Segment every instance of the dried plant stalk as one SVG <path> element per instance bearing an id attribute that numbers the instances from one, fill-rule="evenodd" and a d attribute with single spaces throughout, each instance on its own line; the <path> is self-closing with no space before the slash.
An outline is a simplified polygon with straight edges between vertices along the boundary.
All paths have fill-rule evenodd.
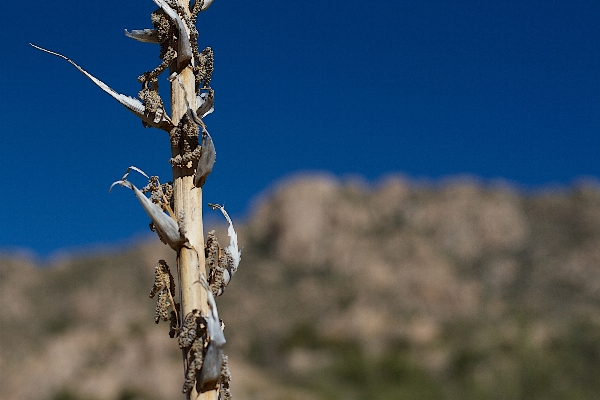
<path id="1" fill-rule="evenodd" d="M 199 273 L 206 275 L 202 213 L 202 188 L 194 186 L 194 175 L 195 171 L 191 162 L 184 166 L 173 166 L 174 212 L 179 216 L 180 224 L 185 230 L 189 245 L 181 248 L 178 252 L 178 271 L 180 279 L 179 283 L 181 304 L 181 318 L 196 310 L 201 310 L 202 314 L 208 314 L 207 295 L 198 278 Z M 172 80 L 171 85 L 171 117 L 174 124 L 178 124 L 187 111 L 189 102 L 186 95 L 195 93 L 195 79 L 192 66 L 189 65 L 178 74 L 181 79 Z M 194 387 L 187 395 L 187 399 L 218 400 L 218 390 L 205 392 L 199 394 Z M 180 142 L 177 146 L 172 146 L 172 157 L 183 156 L 184 150 Z M 176 0 L 184 10 L 189 10 L 189 0 Z M 186 363 L 186 350 L 183 348 L 183 358 Z"/>
<path id="2" fill-rule="evenodd" d="M 156 231 L 160 239 L 177 252 L 180 303 L 175 303 L 173 278 L 166 263 L 161 260 L 156 268 L 155 281 L 150 296 L 158 295 L 155 322 L 170 321 L 170 337 L 179 337 L 179 344 L 183 351 L 184 379 L 183 391 L 189 399 L 218 400 L 219 389 L 229 397 L 229 374 L 222 350 L 225 341 L 214 298 L 208 283 L 202 215 L 202 187 L 213 167 L 216 157 L 214 145 L 202 118 L 213 111 L 214 92 L 209 85 L 213 67 L 213 51 L 209 46 L 200 53 L 197 43 L 198 33 L 195 25 L 198 13 L 207 9 L 213 0 L 195 0 L 190 10 L 190 0 L 152 0 L 160 7 L 150 15 L 155 29 L 125 31 L 127 36 L 143 42 L 159 43 L 161 64 L 153 70 L 142 74 L 138 80 L 143 85 L 138 99 L 120 94 L 63 55 L 32 44 L 37 49 L 62 58 L 71 63 L 98 86 L 139 117 L 145 127 L 155 127 L 169 132 L 171 146 L 173 182 L 161 185 L 156 176 L 151 177 L 138 168 L 130 166 L 122 178 L 111 185 L 111 189 L 116 185 L 125 186 L 133 191 L 152 221 L 151 229 Z M 217 295 L 222 293 L 237 268 L 241 254 L 238 250 L 237 239 L 232 223 L 224 209 L 217 205 L 230 223 L 229 234 L 232 238 L 223 261 L 219 258 L 221 279 L 213 283 Z M 167 115 L 158 91 L 158 76 L 170 66 L 171 98 L 171 118 Z M 126 179 L 131 171 L 137 171 L 150 180 L 148 185 L 140 190 Z"/>

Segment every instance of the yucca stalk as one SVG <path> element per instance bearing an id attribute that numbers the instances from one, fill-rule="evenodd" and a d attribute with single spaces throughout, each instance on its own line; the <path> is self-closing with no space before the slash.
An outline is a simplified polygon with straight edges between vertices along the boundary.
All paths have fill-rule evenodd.
<path id="1" fill-rule="evenodd" d="M 182 168 L 173 165 L 173 195 L 175 215 L 181 216 L 181 223 L 185 226 L 187 239 L 192 248 L 184 247 L 179 248 L 177 256 L 181 307 L 180 319 L 182 319 L 194 310 L 200 310 L 205 315 L 208 311 L 206 292 L 202 287 L 198 279 L 199 273 L 207 276 L 205 263 L 203 225 L 202 214 L 202 187 L 195 187 L 194 182 L 195 167 L 192 165 Z M 171 113 L 173 122 L 176 126 L 188 110 L 186 96 L 190 93 L 195 93 L 195 79 L 191 66 L 187 66 L 180 74 L 181 80 L 172 80 L 171 85 Z M 219 393 L 215 390 L 200 394 L 199 400 L 216 400 Z M 184 150 L 180 145 L 171 147 L 172 157 L 183 156 Z M 187 395 L 187 399 L 195 399 L 198 395 L 195 385 Z M 189 0 L 176 0 L 185 10 L 189 10 Z M 184 363 L 187 362 L 186 348 L 182 349 Z M 179 323 L 183 326 L 183 320 Z"/>
<path id="2" fill-rule="evenodd" d="M 118 93 L 65 56 L 33 45 L 39 49 L 67 60 L 103 90 L 140 118 L 145 126 L 161 129 L 169 133 L 171 148 L 173 182 L 161 185 L 156 176 L 150 177 L 136 167 L 130 167 L 122 179 L 114 183 L 132 189 L 152 221 L 151 225 L 162 241 L 177 252 L 180 303 L 176 303 L 175 285 L 168 264 L 161 259 L 155 269 L 155 281 L 149 297 L 158 297 L 155 322 L 162 320 L 171 322 L 170 337 L 177 337 L 183 355 L 184 373 L 183 391 L 187 399 L 216 400 L 221 393 L 223 400 L 230 399 L 227 359 L 221 351 L 225 341 L 214 297 L 221 295 L 238 268 L 241 255 L 231 219 L 222 206 L 210 205 L 214 209 L 219 208 L 229 223 L 230 246 L 221 248 L 213 231 L 209 232 L 206 247 L 204 241 L 202 214 L 202 188 L 212 169 L 216 156 L 213 141 L 202 118 L 213 111 L 214 93 L 210 85 L 213 66 L 212 50 L 209 46 L 200 53 L 196 40 L 198 35 L 195 25 L 197 15 L 208 8 L 213 0 L 196 0 L 192 5 L 189 0 L 152 0 L 160 7 L 150 16 L 155 29 L 125 31 L 126 35 L 139 41 L 160 44 L 161 65 L 137 78 L 142 85 L 138 99 Z M 169 69 L 171 104 L 171 117 L 165 110 L 158 91 L 158 76 Z M 132 169 L 149 178 L 149 184 L 140 190 L 126 179 Z"/>

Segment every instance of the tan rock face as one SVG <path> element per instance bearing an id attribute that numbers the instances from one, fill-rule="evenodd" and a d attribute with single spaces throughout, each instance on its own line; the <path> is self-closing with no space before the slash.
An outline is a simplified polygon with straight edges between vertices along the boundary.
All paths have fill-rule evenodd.
<path id="1" fill-rule="evenodd" d="M 263 195 L 245 226 L 236 225 L 244 249 L 241 266 L 224 295 L 217 299 L 220 317 L 226 322 L 226 349 L 232 364 L 234 399 L 322 398 L 318 388 L 326 387 L 349 398 L 366 398 L 358 385 L 361 376 L 392 377 L 381 386 L 403 384 L 402 375 L 418 382 L 410 371 L 424 371 L 424 387 L 439 385 L 457 398 L 474 398 L 468 382 L 479 382 L 494 391 L 527 379 L 514 373 L 530 371 L 549 377 L 547 387 L 551 391 L 554 373 L 564 385 L 577 378 L 557 359 L 583 363 L 591 374 L 596 374 L 594 353 L 600 333 L 600 189 L 591 183 L 560 192 L 522 194 L 506 186 L 487 186 L 472 180 L 455 180 L 437 184 L 414 183 L 400 177 L 390 177 L 371 187 L 322 175 L 297 177 L 280 183 Z M 42 269 L 23 258 L 3 258 L 0 263 L 0 298 L 3 308 L 0 317 L 0 399 L 51 399 L 69 395 L 85 399 L 148 398 L 178 398 L 182 377 L 181 357 L 175 341 L 168 338 L 168 326 L 153 323 L 154 303 L 148 297 L 156 261 L 162 257 L 175 266 L 171 249 L 158 243 L 142 243 L 125 252 L 64 259 L 55 267 Z M 583 349 L 586 355 L 555 353 L 555 349 Z M 209 227 L 226 242 L 224 227 Z"/>

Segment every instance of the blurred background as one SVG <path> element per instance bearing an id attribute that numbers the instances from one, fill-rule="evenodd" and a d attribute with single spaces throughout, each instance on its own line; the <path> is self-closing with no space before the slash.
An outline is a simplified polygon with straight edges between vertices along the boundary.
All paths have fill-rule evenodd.
<path id="1" fill-rule="evenodd" d="M 260 3 L 218 0 L 198 18 L 200 49 L 210 45 L 215 50 L 215 112 L 204 119 L 217 147 L 217 163 L 204 188 L 205 202 L 224 203 L 239 231 L 244 250 L 240 270 L 218 303 L 226 327 L 235 399 L 446 399 L 595 398 L 600 361 L 600 163 L 596 154 L 600 144 L 599 53 L 594 50 L 600 36 L 600 5 L 592 2 L 544 3 L 530 1 L 481 4 L 443 1 L 354 3 L 333 1 L 313 7 L 293 2 Z M 0 399 L 143 399 L 178 398 L 182 378 L 180 354 L 165 325 L 153 325 L 154 301 L 146 297 L 153 283 L 153 266 L 163 257 L 174 267 L 173 253 L 148 232 L 146 215 L 128 189 L 107 190 L 132 164 L 167 181 L 171 175 L 167 133 L 142 127 L 140 121 L 63 60 L 33 49 L 30 42 L 64 54 L 121 93 L 137 95 L 137 76 L 159 64 L 158 47 L 126 39 L 122 30 L 149 28 L 154 2 L 34 2 L 5 4 L 6 21 L 0 27 L 0 131 L 0 178 L 3 188 L 0 211 Z M 221 218 L 207 208 L 207 230 L 215 228 L 222 242 L 228 241 Z"/>

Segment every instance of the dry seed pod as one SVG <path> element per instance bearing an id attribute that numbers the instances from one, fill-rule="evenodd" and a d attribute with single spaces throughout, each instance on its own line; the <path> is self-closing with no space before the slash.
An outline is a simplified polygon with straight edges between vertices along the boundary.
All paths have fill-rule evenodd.
<path id="1" fill-rule="evenodd" d="M 166 321 L 170 321 L 170 314 L 168 309 L 171 307 L 176 311 L 176 307 L 172 295 L 175 290 L 175 286 L 173 277 L 167 264 L 164 260 L 159 260 L 159 261 L 155 268 L 155 278 L 154 283 L 149 295 L 150 298 L 154 298 L 158 294 L 157 303 L 154 322 L 158 324 L 160 320 Z"/>
<path id="2" fill-rule="evenodd" d="M 179 348 L 186 348 L 191 346 L 193 342 L 197 339 L 198 333 L 198 319 L 200 316 L 200 312 L 197 310 L 193 310 L 184 318 L 184 322 L 181 328 L 178 340 Z"/>
<path id="3" fill-rule="evenodd" d="M 222 400 L 232 400 L 230 385 L 231 375 L 228 364 L 228 356 L 223 355 L 223 361 L 221 369 L 221 382 L 219 390 L 220 398 Z"/>
<path id="4" fill-rule="evenodd" d="M 192 345 L 189 352 L 188 364 L 187 369 L 185 375 L 186 376 L 183 387 L 183 393 L 188 393 L 194 386 L 196 382 L 198 373 L 202 368 L 204 360 L 203 353 L 204 346 L 204 342 L 201 338 L 197 338 Z"/>

